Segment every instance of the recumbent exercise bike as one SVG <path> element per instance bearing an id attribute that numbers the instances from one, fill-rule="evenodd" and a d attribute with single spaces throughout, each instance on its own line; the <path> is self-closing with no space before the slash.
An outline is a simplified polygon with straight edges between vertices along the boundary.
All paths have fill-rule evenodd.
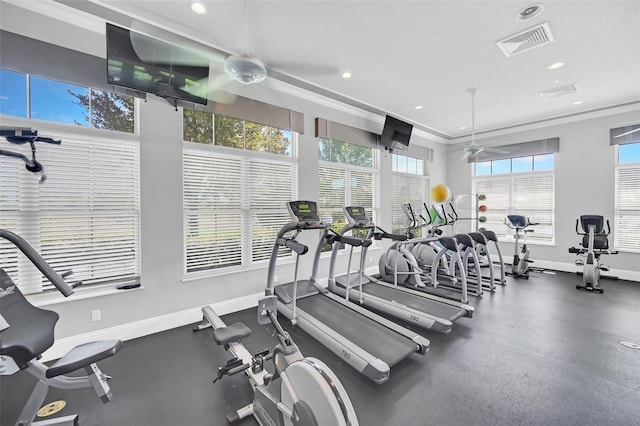
<path id="1" fill-rule="evenodd" d="M 606 219 L 607 231 L 604 230 L 604 217 L 599 215 L 582 215 L 576 221 L 576 234 L 583 236 L 580 247 L 573 247 L 569 248 L 569 253 L 579 254 L 580 258 L 575 261 L 576 265 L 583 266 L 583 283 L 576 285 L 576 289 L 583 289 L 594 292 L 603 293 L 603 289 L 599 287 L 600 271 L 609 271 L 608 265 L 600 263 L 600 256 L 604 254 L 617 254 L 618 252 L 609 250 L 608 237 L 611 231 L 610 224 Z M 607 278 L 617 279 L 617 277 L 609 277 Z M 582 232 L 578 229 L 580 224 Z"/>
<path id="2" fill-rule="evenodd" d="M 43 425 L 63 425 L 74 426 L 78 424 L 78 415 L 64 416 L 36 422 L 34 421 L 50 387 L 65 389 L 93 388 L 104 403 L 111 401 L 111 392 L 107 382 L 108 376 L 102 373 L 95 363 L 118 353 L 123 343 L 119 340 L 97 341 L 77 346 L 49 367 L 38 360 L 42 354 L 53 345 L 55 324 L 59 318 L 58 313 L 33 306 L 24 296 L 6 272 L 0 267 L 0 375 L 12 375 L 23 370 L 35 377 L 37 381 L 29 398 L 17 419 L 16 426 Z M 0 237 L 8 240 L 21 250 L 25 255 L 66 298 L 74 293 L 73 286 L 67 284 L 24 239 L 12 232 L 0 229 Z M 66 376 L 68 374 L 83 369 L 86 376 Z"/>
<path id="3" fill-rule="evenodd" d="M 215 382 L 226 376 L 243 372 L 247 375 L 254 392 L 253 402 L 227 415 L 228 422 L 232 423 L 252 415 L 263 426 L 299 425 L 304 426 L 330 425 L 335 426 L 357 426 L 358 422 L 355 411 L 346 391 L 335 374 L 328 366 L 318 359 L 310 357 L 304 357 L 289 335 L 281 326 L 277 319 L 277 296 L 269 295 L 260 300 L 258 306 L 258 324 L 263 325 L 271 324 L 279 341 L 271 353 L 266 349 L 253 354 L 240 341 L 249 336 L 252 330 L 244 324 L 237 322 L 227 326 L 210 306 L 203 306 L 203 322 L 192 330 L 197 331 L 212 327 L 214 341 L 225 348 L 232 356 L 219 370 Z M 291 249 L 296 255 L 295 282 L 297 278 L 299 256 L 308 252 L 308 247 L 290 238 L 278 238 L 276 244 Z M 275 371 L 272 375 L 264 369 L 267 360 L 273 360 Z"/>

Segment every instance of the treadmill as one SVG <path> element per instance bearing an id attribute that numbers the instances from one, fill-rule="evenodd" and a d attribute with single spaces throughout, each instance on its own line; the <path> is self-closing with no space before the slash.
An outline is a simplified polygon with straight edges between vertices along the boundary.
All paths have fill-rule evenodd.
<path id="1" fill-rule="evenodd" d="M 287 203 L 292 221 L 281 228 L 277 235 L 272 251 L 269 265 L 266 295 L 276 294 L 278 298 L 278 312 L 288 318 L 294 326 L 298 326 L 359 372 L 379 385 L 389 379 L 390 367 L 414 353 L 424 354 L 428 351 L 430 343 L 428 339 L 379 315 L 365 309 L 328 291 L 317 283 L 317 274 L 322 245 L 326 241 L 333 243 L 338 240 L 346 244 L 362 245 L 362 240 L 329 233 L 324 223 L 320 221 L 316 203 L 312 201 L 294 201 Z M 308 251 L 308 247 L 296 241 L 296 237 L 304 230 L 322 231 L 313 260 L 312 274 L 309 280 L 297 280 L 298 261 L 300 256 Z M 293 283 L 274 285 L 274 277 L 277 257 L 280 247 L 287 247 L 296 253 L 296 264 Z M 294 233 L 289 237 L 285 236 Z"/>
<path id="2" fill-rule="evenodd" d="M 453 328 L 453 322 L 462 317 L 472 317 L 474 310 L 473 306 L 447 299 L 437 297 L 405 287 L 395 285 L 364 276 L 364 267 L 368 246 L 364 244 L 360 255 L 360 265 L 356 274 L 350 271 L 351 261 L 354 245 L 351 246 L 347 273 L 336 277 L 335 270 L 337 255 L 340 245 L 340 241 L 335 241 L 333 245 L 329 277 L 329 290 L 338 295 L 353 302 L 405 321 L 423 328 L 443 333 L 450 333 Z M 344 212 L 348 222 L 338 234 L 343 236 L 348 232 L 359 229 L 367 232 L 364 242 L 373 238 L 390 238 L 394 235 L 385 233 L 369 220 L 363 207 L 355 206 L 344 207 Z"/>

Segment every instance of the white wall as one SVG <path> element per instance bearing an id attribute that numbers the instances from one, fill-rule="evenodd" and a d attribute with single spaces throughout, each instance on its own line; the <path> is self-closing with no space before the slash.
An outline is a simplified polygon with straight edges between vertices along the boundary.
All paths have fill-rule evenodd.
<path id="1" fill-rule="evenodd" d="M 560 150 L 555 157 L 555 246 L 531 245 L 531 258 L 541 261 L 564 263 L 570 271 L 579 270 L 572 266 L 576 256 L 567 252 L 569 247 L 578 245 L 581 240 L 575 233 L 575 221 L 582 214 L 597 214 L 605 216 L 614 226 L 615 176 L 615 148 L 609 145 L 609 129 L 620 126 L 622 123 L 640 122 L 640 111 L 636 110 L 591 118 L 570 123 L 557 124 L 535 129 L 507 133 L 490 137 L 477 138 L 479 143 L 491 146 L 530 141 L 554 137 L 560 137 Z M 461 160 L 461 148 L 450 148 L 447 158 L 447 181 L 454 194 L 471 194 L 472 167 L 465 160 Z M 640 273 L 640 254 L 621 253 L 617 255 L 605 256 L 604 261 L 617 270 L 627 271 L 620 275 L 638 277 Z M 513 243 L 501 243 L 503 254 L 513 257 Z"/>

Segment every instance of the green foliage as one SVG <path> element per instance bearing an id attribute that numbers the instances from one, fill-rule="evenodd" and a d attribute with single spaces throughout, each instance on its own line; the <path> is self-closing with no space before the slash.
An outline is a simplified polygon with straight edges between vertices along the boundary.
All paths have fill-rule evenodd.
<path id="1" fill-rule="evenodd" d="M 319 144 L 319 155 L 321 160 L 326 161 L 353 165 L 365 167 L 373 167 L 373 153 L 372 148 L 357 145 L 328 139 L 320 139 Z"/>
<path id="2" fill-rule="evenodd" d="M 215 144 L 217 145 L 259 152 L 264 152 L 283 155 L 287 155 L 290 151 L 291 140 L 286 131 L 275 127 L 262 125 L 257 123 L 220 116 L 215 116 Z"/>
<path id="3" fill-rule="evenodd" d="M 92 127 L 103 129 L 133 133 L 135 129 L 134 124 L 134 97 L 121 95 L 106 91 L 91 89 L 89 94 L 86 95 L 68 90 L 68 93 L 76 99 L 76 104 L 86 108 L 85 120 L 90 121 Z M 80 126 L 85 124 L 75 121 L 74 122 Z"/>
<path id="4" fill-rule="evenodd" d="M 183 111 L 183 139 L 187 141 L 205 144 L 213 144 L 213 125 L 212 114 L 205 112 L 185 108 Z"/>
<path id="5" fill-rule="evenodd" d="M 283 155 L 291 155 L 291 132 L 286 130 L 238 119 L 216 115 L 206 112 L 184 109 L 183 132 L 185 141 L 209 144 L 215 143 L 215 145 L 260 152 L 264 152 Z"/>

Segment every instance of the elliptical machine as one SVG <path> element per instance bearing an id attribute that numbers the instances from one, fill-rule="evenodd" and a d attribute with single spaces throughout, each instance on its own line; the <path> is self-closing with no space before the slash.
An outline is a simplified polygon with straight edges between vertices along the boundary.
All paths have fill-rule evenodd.
<path id="1" fill-rule="evenodd" d="M 244 324 L 237 322 L 227 326 L 210 306 L 203 306 L 203 322 L 192 331 L 213 327 L 213 336 L 216 343 L 223 346 L 232 356 L 219 370 L 215 382 L 228 375 L 244 372 L 248 377 L 254 392 L 254 399 L 252 403 L 226 416 L 228 422 L 233 423 L 249 416 L 253 415 L 261 426 L 302 425 L 306 426 L 329 425 L 357 426 L 358 422 L 355 411 L 346 391 L 338 378 L 326 364 L 316 358 L 304 357 L 289 335 L 281 326 L 277 319 L 277 296 L 269 295 L 260 300 L 258 306 L 258 323 L 262 325 L 271 324 L 279 341 L 271 353 L 267 350 L 261 350 L 253 355 L 240 341 L 249 336 L 252 330 Z M 276 245 L 287 247 L 296 253 L 295 281 L 297 277 L 299 255 L 307 253 L 308 247 L 290 238 L 277 239 Z M 276 371 L 270 375 L 264 368 L 265 361 L 272 359 Z"/>
<path id="2" fill-rule="evenodd" d="M 605 264 L 600 264 L 600 256 L 603 254 L 617 254 L 618 252 L 609 250 L 608 241 L 607 237 L 611 231 L 609 221 L 606 219 L 607 227 L 607 232 L 604 231 L 604 217 L 597 215 L 582 215 L 576 222 L 576 234 L 583 236 L 580 247 L 570 247 L 568 252 L 576 254 L 582 257 L 575 261 L 576 265 L 583 266 L 583 285 L 576 285 L 576 289 L 584 289 L 593 292 L 603 293 L 603 289 L 599 287 L 600 271 L 608 271 L 609 267 Z M 617 277 L 609 277 L 607 278 L 617 279 Z M 579 223 L 581 228 L 582 232 L 579 231 Z"/>
<path id="3" fill-rule="evenodd" d="M 515 242 L 514 255 L 512 263 L 511 272 L 506 272 L 506 275 L 512 276 L 516 278 L 520 278 L 529 279 L 529 263 L 535 262 L 529 258 L 530 252 L 527 246 L 526 239 L 526 234 L 535 231 L 532 229 L 526 229 L 530 226 L 533 226 L 539 224 L 530 221 L 530 218 L 520 215 L 507 215 L 507 220 L 505 220 L 505 224 L 510 228 L 515 230 L 515 234 L 514 236 Z M 519 250 L 519 244 L 520 234 L 521 230 L 523 235 L 523 242 L 521 247 Z"/>

